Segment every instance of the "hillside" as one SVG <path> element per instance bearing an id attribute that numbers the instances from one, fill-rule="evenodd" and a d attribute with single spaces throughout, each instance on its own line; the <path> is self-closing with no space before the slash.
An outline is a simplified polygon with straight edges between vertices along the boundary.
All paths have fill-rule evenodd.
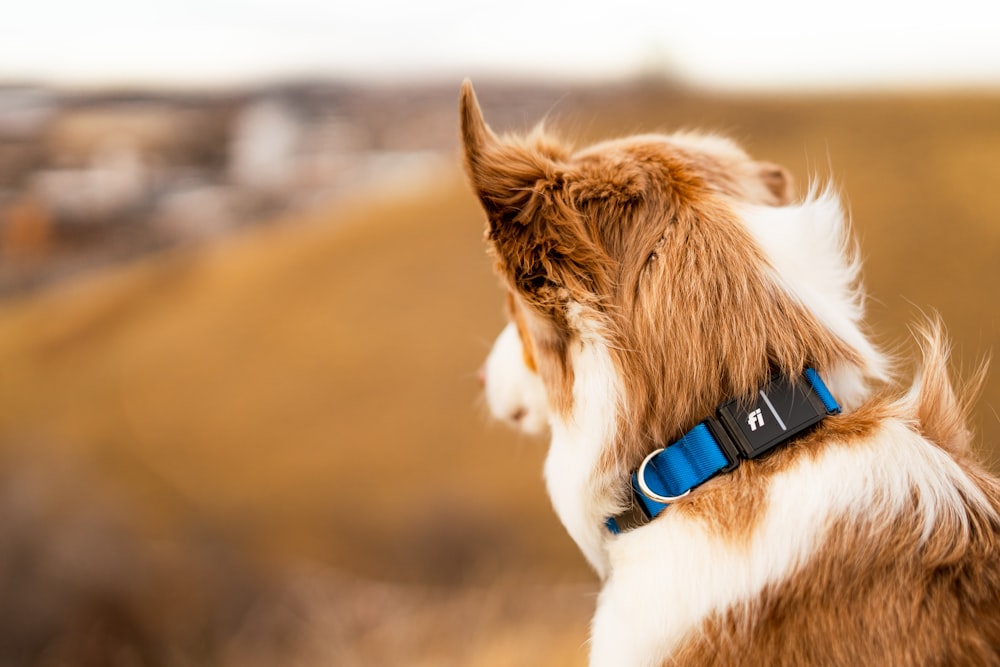
<path id="1" fill-rule="evenodd" d="M 445 630 L 476 606 L 468 601 L 483 585 L 493 608 L 480 618 L 483 643 L 493 624 L 513 623 L 515 639 L 527 628 L 551 628 L 551 654 L 579 661 L 593 585 L 590 573 L 552 515 L 540 480 L 544 446 L 487 423 L 474 373 L 503 320 L 502 301 L 482 246 L 481 214 L 456 169 L 422 192 L 353 201 L 291 223 L 254 230 L 209 246 L 186 248 L 0 305 L 0 442 L 6 467 L 0 512 L 43 517 L 18 539 L 47 554 L 76 513 L 97 504 L 129 542 L 149 572 L 198 572 L 185 595 L 152 583 L 134 608 L 194 609 L 215 618 L 214 592 L 231 607 L 215 641 L 246 625 L 256 597 L 284 584 L 285 572 L 311 562 L 340 594 L 370 595 L 366 582 L 385 581 L 396 592 L 378 599 L 411 611 L 393 621 L 401 629 L 419 622 L 435 645 L 406 645 L 421 655 L 447 655 L 454 640 Z M 553 111 L 550 125 L 590 138 L 680 126 L 718 128 L 745 141 L 754 155 L 788 165 L 802 184 L 813 174 L 832 174 L 847 196 L 862 243 L 872 322 L 879 339 L 909 355 L 907 327 L 924 309 L 940 311 L 956 344 L 957 365 L 969 369 L 1000 342 L 995 294 L 1000 265 L 1000 96 L 865 98 L 715 98 L 644 86 L 572 94 Z M 996 462 L 1000 440 L 1000 373 L 994 371 L 975 415 L 983 455 Z M 186 646 L 190 638 L 155 614 L 144 622 L 170 646 Z M 26 497 L 11 495 L 28 476 L 37 483 Z M 8 558 L 3 576 L 15 580 L 24 573 Z M 377 650 L 344 638 L 345 651 Z M 163 544 L 186 556 L 163 560 Z M 549 597 L 561 600 L 555 613 L 543 603 Z M 489 118 L 489 90 L 480 95 Z"/>

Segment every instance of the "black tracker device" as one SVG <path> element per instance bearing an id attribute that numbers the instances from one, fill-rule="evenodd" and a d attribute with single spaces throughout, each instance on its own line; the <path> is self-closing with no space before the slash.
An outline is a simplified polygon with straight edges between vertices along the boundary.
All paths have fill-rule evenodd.
<path id="1" fill-rule="evenodd" d="M 719 407 L 715 418 L 706 419 L 705 423 L 731 462 L 722 472 L 732 471 L 738 464 L 740 459 L 751 459 L 759 457 L 779 444 L 814 425 L 829 415 L 839 413 L 840 409 L 831 396 L 826 403 L 816 391 L 826 392 L 825 387 L 816 387 L 807 375 L 791 378 L 783 376 L 775 376 L 765 388 L 761 389 L 751 402 L 732 400 Z"/>

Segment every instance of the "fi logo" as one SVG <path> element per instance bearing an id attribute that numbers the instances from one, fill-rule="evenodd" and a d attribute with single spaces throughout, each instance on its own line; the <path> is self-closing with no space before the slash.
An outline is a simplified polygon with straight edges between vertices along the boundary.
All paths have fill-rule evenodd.
<path id="1" fill-rule="evenodd" d="M 747 422 L 752 432 L 755 431 L 760 427 L 764 426 L 764 422 L 761 409 L 757 409 L 750 412 L 748 416 Z"/>

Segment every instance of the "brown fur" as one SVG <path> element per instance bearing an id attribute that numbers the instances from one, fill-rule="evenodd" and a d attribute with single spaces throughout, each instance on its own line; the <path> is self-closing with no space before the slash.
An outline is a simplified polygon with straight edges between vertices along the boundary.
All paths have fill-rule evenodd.
<path id="1" fill-rule="evenodd" d="M 526 367 L 533 372 L 538 372 L 532 339 L 528 331 L 526 318 L 523 310 L 518 304 L 512 292 L 507 292 L 507 309 L 510 320 L 515 323 L 520 340 L 522 344 L 522 356 Z"/>
<path id="2" fill-rule="evenodd" d="M 958 457 L 968 457 L 970 453 L 972 434 L 967 425 L 973 402 L 977 398 L 986 379 L 987 364 L 983 363 L 971 377 L 963 391 L 956 393 L 953 388 L 947 370 L 947 362 L 949 347 L 944 335 L 943 326 L 936 318 L 916 328 L 917 339 L 920 344 L 924 362 L 920 370 L 917 420 L 925 436 Z"/>

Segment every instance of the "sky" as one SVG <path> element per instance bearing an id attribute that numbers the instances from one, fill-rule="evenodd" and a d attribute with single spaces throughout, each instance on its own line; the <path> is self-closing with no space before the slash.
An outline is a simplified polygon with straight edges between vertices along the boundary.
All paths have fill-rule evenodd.
<path id="1" fill-rule="evenodd" d="M 80 88 L 113 85 L 213 87 L 307 77 L 383 80 L 440 79 L 499 75 L 544 80 L 604 81 L 640 75 L 669 75 L 706 87 L 737 89 L 800 89 L 1000 86 L 1000 4 L 986 0 L 951 0 L 944 2 L 854 0 L 820 3 L 798 0 L 733 1 L 729 0 L 619 0 L 599 3 L 514 0 L 487 3 L 421 0 L 10 0 L 0 20 L 0 81 L 32 81 Z"/>

